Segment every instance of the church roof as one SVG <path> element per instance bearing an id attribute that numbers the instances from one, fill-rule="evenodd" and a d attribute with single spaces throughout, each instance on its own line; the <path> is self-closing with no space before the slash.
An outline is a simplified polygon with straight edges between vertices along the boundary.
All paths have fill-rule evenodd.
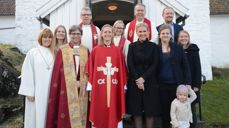
<path id="1" fill-rule="evenodd" d="M 43 5 L 38 9 L 37 10 L 38 13 L 41 18 L 45 18 L 47 16 L 52 12 L 68 1 L 69 0 L 51 0 L 49 1 Z M 188 8 L 186 7 L 182 4 L 176 0 L 169 0 L 171 1 L 165 0 L 158 0 L 160 1 L 167 6 L 169 6 L 173 8 L 175 9 L 173 10 L 177 11 L 175 12 L 182 16 L 185 16 L 186 12 L 187 14 Z"/>
<path id="2" fill-rule="evenodd" d="M 62 5 L 68 1 L 69 0 L 50 0 L 47 2 L 39 8 L 38 7 L 37 11 L 41 18 L 43 18 L 47 16 L 52 12 Z"/>
<path id="3" fill-rule="evenodd" d="M 0 0 L 0 16 L 16 15 L 15 14 L 15 0 Z"/>
<path id="4" fill-rule="evenodd" d="M 229 14 L 229 0 L 210 0 L 210 14 L 213 15 L 225 14 Z"/>
<path id="5" fill-rule="evenodd" d="M 180 2 L 176 0 L 158 0 L 160 1 L 167 6 L 172 7 L 175 11 L 175 12 L 179 14 L 180 16 L 185 17 L 187 12 L 188 12 L 189 9 L 184 5 Z"/>

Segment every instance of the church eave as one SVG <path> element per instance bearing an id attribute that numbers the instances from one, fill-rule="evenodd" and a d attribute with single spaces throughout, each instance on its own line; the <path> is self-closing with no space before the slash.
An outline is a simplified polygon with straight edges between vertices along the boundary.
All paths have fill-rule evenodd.
<path id="1" fill-rule="evenodd" d="M 52 12 L 62 5 L 69 0 L 52 0 L 47 2 L 39 8 L 37 10 L 38 15 L 42 18 L 44 18 Z"/>
<path id="2" fill-rule="evenodd" d="M 159 0 L 167 6 L 172 7 L 175 11 L 177 13 L 181 16 L 184 17 L 186 17 L 187 13 L 189 9 L 184 5 L 179 2 L 180 1 L 174 0 Z"/>

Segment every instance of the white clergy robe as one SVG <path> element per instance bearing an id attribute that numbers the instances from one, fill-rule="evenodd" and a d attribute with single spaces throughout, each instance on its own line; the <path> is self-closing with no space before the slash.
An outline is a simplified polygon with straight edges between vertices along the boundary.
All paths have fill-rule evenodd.
<path id="1" fill-rule="evenodd" d="M 99 40 L 100 35 L 100 30 L 97 26 L 96 29 L 97 33 L 97 37 L 92 37 L 92 31 L 90 23 L 89 25 L 82 25 L 83 35 L 82 34 L 81 44 L 82 44 L 88 48 L 91 53 L 93 46 L 92 38 L 99 38 L 97 39 Z M 98 40 L 98 43 L 99 43 L 99 41 Z"/>
<path id="2" fill-rule="evenodd" d="M 26 56 L 22 67 L 21 82 L 20 88 L 18 93 L 25 96 L 30 96 L 35 97 L 35 101 L 34 102 L 28 101 L 27 97 L 26 99 L 25 107 L 24 126 L 26 128 L 45 128 L 46 119 L 47 103 L 48 103 L 49 91 L 50 84 L 52 71 L 53 67 L 53 63 L 54 59 L 49 48 L 45 48 L 45 47 L 39 45 L 38 47 L 32 49 L 28 52 Z"/>

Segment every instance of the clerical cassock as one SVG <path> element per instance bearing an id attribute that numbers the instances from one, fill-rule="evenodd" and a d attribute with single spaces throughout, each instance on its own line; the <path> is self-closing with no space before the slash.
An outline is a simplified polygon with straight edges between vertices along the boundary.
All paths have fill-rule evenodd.
<path id="1" fill-rule="evenodd" d="M 88 59 L 88 54 L 89 52 L 87 48 L 81 45 L 80 46 L 76 46 L 71 42 L 65 45 L 61 46 L 57 54 L 54 66 L 51 82 L 50 89 L 50 93 L 48 107 L 46 126 L 46 128 L 86 128 L 87 123 L 88 99 L 88 94 L 86 91 L 87 77 L 84 71 L 86 63 Z"/>
<path id="2" fill-rule="evenodd" d="M 92 126 L 96 128 L 117 128 L 118 124 L 122 119 L 122 118 L 125 113 L 125 92 L 124 87 L 127 81 L 126 77 L 126 68 L 123 55 L 119 47 L 111 46 L 98 46 L 93 49 L 90 55 L 88 65 L 88 69 L 87 69 L 89 77 L 88 84 L 88 90 L 91 86 L 91 99 L 90 108 L 89 119 L 92 123 Z"/>

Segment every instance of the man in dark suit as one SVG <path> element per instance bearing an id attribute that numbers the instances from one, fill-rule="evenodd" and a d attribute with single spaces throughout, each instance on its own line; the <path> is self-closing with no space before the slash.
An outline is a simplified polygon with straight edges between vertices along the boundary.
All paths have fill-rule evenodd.
<path id="1" fill-rule="evenodd" d="M 172 36 L 173 42 L 177 42 L 179 32 L 184 29 L 183 28 L 182 26 L 177 24 L 173 22 L 174 13 L 175 13 L 174 9 L 170 7 L 165 7 L 167 8 L 164 8 L 162 15 L 164 19 L 164 23 L 163 24 L 166 24 L 171 26 L 172 32 Z M 161 25 L 157 26 L 157 31 L 159 31 L 159 29 L 162 24 Z"/>

